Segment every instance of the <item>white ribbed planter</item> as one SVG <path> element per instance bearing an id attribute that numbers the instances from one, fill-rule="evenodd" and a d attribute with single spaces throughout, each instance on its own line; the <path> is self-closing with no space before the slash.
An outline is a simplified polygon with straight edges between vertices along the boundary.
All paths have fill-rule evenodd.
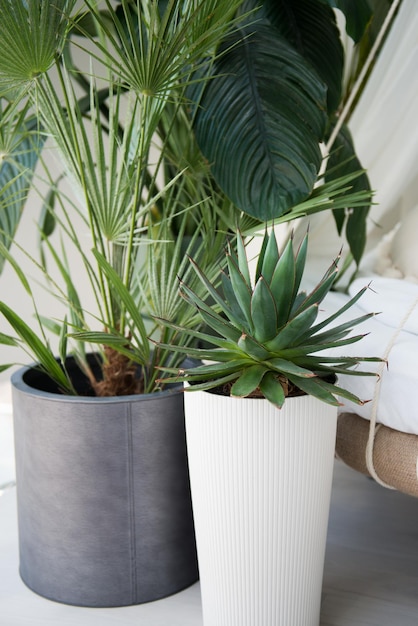
<path id="1" fill-rule="evenodd" d="M 185 396 L 186 430 L 202 597 L 204 626 L 318 626 L 319 620 L 324 559 L 334 458 L 337 414 L 337 409 L 307 396 L 288 399 L 280 411 L 264 400 L 227 398 L 206 392 L 186 392 Z"/>

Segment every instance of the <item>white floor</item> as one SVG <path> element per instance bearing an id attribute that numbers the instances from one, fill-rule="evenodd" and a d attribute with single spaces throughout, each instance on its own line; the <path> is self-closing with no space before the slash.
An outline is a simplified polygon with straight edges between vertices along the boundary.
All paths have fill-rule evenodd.
<path id="1" fill-rule="evenodd" d="M 3 486 L 7 485 L 14 481 L 15 476 L 14 463 L 14 449 L 11 396 L 10 382 L 0 380 L 0 493 Z"/>
<path id="2" fill-rule="evenodd" d="M 418 500 L 395 491 L 387 490 L 340 463 L 336 461 L 325 566 L 321 626 L 418 626 Z"/>

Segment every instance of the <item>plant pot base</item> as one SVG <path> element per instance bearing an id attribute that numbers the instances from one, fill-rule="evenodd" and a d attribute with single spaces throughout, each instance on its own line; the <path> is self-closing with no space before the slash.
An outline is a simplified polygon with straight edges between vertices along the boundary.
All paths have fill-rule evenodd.
<path id="1" fill-rule="evenodd" d="M 194 583 L 198 575 L 184 430 L 183 393 L 179 390 L 150 395 L 100 399 L 63 396 L 37 391 L 24 382 L 25 369 L 15 374 L 12 381 L 15 429 L 20 565 L 20 574 L 26 585 L 40 595 L 59 602 L 81 606 L 105 607 L 138 604 L 168 596 Z"/>
<path id="2" fill-rule="evenodd" d="M 318 626 L 319 622 L 323 570 L 334 458 L 337 410 L 308 396 L 288 399 L 280 411 L 264 400 L 226 398 L 203 392 L 185 393 L 187 439 L 201 583 L 204 626 Z"/>

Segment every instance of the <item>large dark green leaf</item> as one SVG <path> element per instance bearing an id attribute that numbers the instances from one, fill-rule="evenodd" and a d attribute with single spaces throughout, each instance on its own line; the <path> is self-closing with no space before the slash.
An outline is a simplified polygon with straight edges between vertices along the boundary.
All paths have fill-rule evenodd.
<path id="1" fill-rule="evenodd" d="M 326 87 L 309 64 L 278 34 L 276 29 L 264 22 L 241 29 L 224 42 L 224 53 L 213 66 L 213 79 L 208 81 L 201 95 L 198 87 L 188 93 L 192 100 L 200 102 L 195 112 L 195 131 L 201 150 L 211 164 L 213 175 L 222 189 L 241 210 L 258 219 L 271 220 L 281 215 L 310 194 L 321 162 L 319 143 L 323 137 L 326 121 Z"/>
<path id="2" fill-rule="evenodd" d="M 345 209 L 338 209 L 333 211 L 334 216 L 339 234 L 341 234 L 345 226 L 345 233 L 351 252 L 356 263 L 359 263 L 363 254 L 366 242 L 366 221 L 370 206 L 352 208 L 349 203 Z M 327 181 L 332 180 L 343 174 L 358 172 L 363 169 L 361 164 L 355 153 L 351 135 L 347 126 L 343 125 L 334 143 L 330 157 L 326 177 Z M 356 192 L 365 191 L 371 191 L 370 183 L 366 172 L 354 179 L 346 195 Z"/>
<path id="3" fill-rule="evenodd" d="M 341 99 L 342 80 L 344 61 L 344 55 L 339 30 L 336 24 L 335 13 L 328 5 L 320 0 L 263 0 L 261 12 L 279 31 L 282 36 L 307 60 L 312 64 L 328 88 L 327 98 L 329 112 L 335 111 L 338 107 Z M 246 7 L 258 0 L 247 0 Z"/>

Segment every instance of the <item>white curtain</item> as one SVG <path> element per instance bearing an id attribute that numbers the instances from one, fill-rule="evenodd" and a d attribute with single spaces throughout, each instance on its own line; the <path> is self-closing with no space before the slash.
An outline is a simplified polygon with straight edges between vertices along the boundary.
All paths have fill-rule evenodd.
<path id="1" fill-rule="evenodd" d="M 418 0 L 403 0 L 391 29 L 349 124 L 354 140 L 357 154 L 368 173 L 372 187 L 376 193 L 374 200 L 378 205 L 372 207 L 368 221 L 368 250 L 373 249 L 392 228 L 410 211 L 418 204 Z M 327 264 L 344 242 L 338 238 L 332 216 L 327 212 L 310 219 L 310 248 L 316 264 Z"/>
<path id="2" fill-rule="evenodd" d="M 362 262 L 360 276 L 350 287 L 350 294 L 354 295 L 364 285 L 372 281 L 372 287 L 348 314 L 350 319 L 367 312 L 383 312 L 364 324 L 359 331 L 367 334 L 361 342 L 346 347 L 346 354 L 383 357 L 388 363 L 365 368 L 379 372 L 379 378 L 344 376 L 339 378 L 341 385 L 369 402 L 360 407 L 347 401 L 341 411 L 352 411 L 401 431 L 418 434 L 418 387 L 417 382 L 418 348 L 418 6 L 417 0 L 403 0 L 386 41 L 350 122 L 350 127 L 362 165 L 367 169 L 377 204 L 371 208 L 368 224 L 367 252 Z M 317 276 L 320 269 L 327 267 L 343 242 L 337 237 L 332 215 L 323 213 L 310 220 L 310 256 L 309 274 Z M 328 314 L 342 304 L 348 296 L 332 292 L 324 305 Z"/>

